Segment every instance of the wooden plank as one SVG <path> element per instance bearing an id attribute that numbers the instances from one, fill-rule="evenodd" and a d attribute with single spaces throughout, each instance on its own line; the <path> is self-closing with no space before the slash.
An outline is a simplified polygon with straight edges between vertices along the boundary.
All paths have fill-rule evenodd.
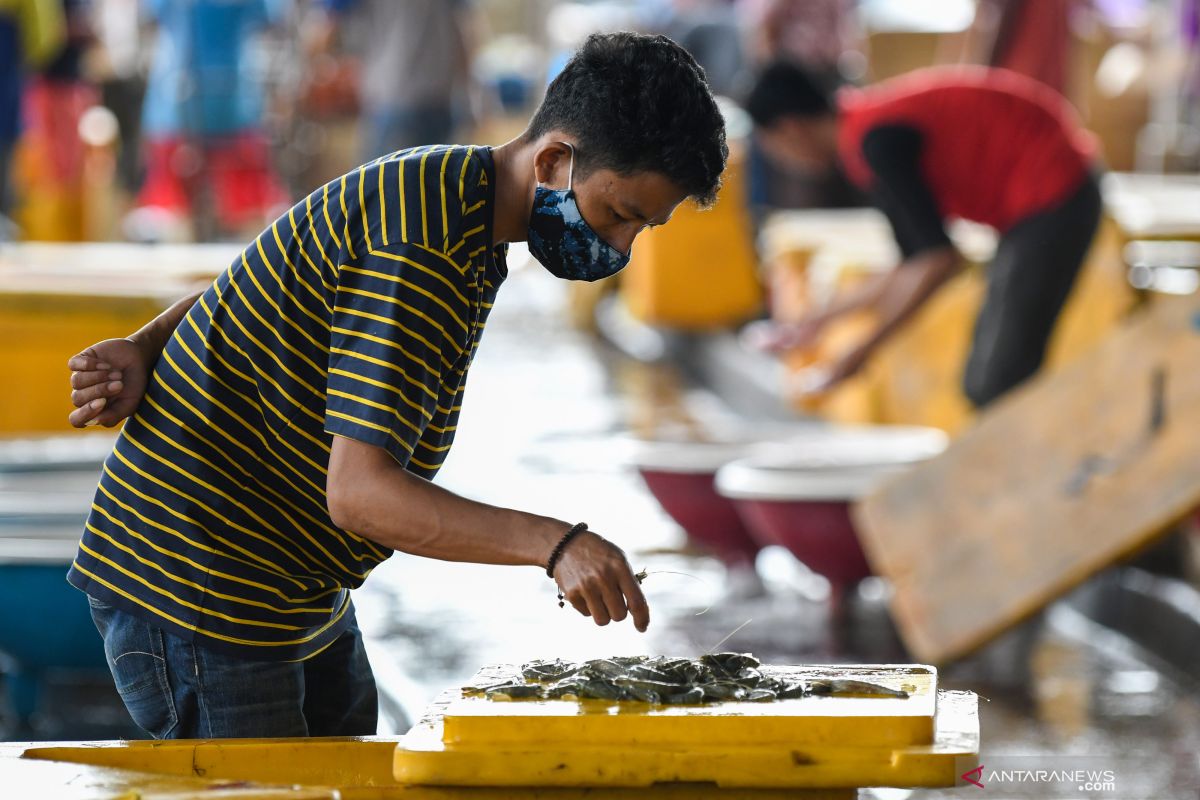
<path id="1" fill-rule="evenodd" d="M 937 664 L 962 656 L 1013 626 L 1098 571 L 1137 551 L 1200 504 L 1200 297 L 1160 297 L 1087 355 L 1031 381 L 993 406 L 939 458 L 915 468 L 883 486 L 856 508 L 858 528 L 873 568 L 894 585 L 892 609 L 905 642 L 918 660 Z M 1155 373 L 1165 374 L 1162 392 L 1163 423 L 1152 433 Z"/>

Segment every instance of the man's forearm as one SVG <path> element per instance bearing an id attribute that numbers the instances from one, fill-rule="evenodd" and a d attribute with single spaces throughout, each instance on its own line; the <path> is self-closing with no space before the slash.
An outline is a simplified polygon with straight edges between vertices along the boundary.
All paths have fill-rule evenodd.
<path id="1" fill-rule="evenodd" d="M 888 274 L 886 282 L 874 304 L 878 319 L 878 325 L 869 343 L 872 347 L 880 344 L 911 318 L 922 305 L 943 285 L 958 272 L 962 264 L 961 255 L 952 248 L 940 248 L 911 258 Z"/>
<path id="2" fill-rule="evenodd" d="M 812 315 L 811 319 L 822 325 L 827 324 L 841 317 L 858 311 L 875 308 L 887 284 L 889 274 L 871 276 L 857 286 L 834 297 L 829 304 Z"/>
<path id="3" fill-rule="evenodd" d="M 390 548 L 416 555 L 444 560 L 505 565 L 543 565 L 555 545 L 571 525 L 567 522 L 465 499 L 406 471 L 383 450 L 335 436 L 329 465 L 328 504 L 336 525 Z"/>
<path id="4" fill-rule="evenodd" d="M 164 348 L 168 340 L 190 309 L 202 293 L 196 292 L 182 298 L 127 338 L 139 346 L 146 356 L 148 364 L 153 365 Z"/>

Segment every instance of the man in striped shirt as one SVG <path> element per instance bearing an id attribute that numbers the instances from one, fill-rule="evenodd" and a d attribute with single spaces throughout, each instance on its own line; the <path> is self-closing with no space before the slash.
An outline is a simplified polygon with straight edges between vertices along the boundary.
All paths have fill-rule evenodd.
<path id="1" fill-rule="evenodd" d="M 154 737 L 248 737 L 374 734 L 377 696 L 349 595 L 392 550 L 448 560 L 546 567 L 569 603 L 600 625 L 629 616 L 640 631 L 650 622 L 645 600 L 621 550 L 577 524 L 463 499 L 431 484 L 452 442 L 470 364 L 506 269 L 506 242 L 527 240 L 535 257 L 560 278 L 596 279 L 621 269 L 638 231 L 667 221 L 680 201 L 713 202 L 727 153 L 722 120 L 699 67 L 683 49 L 661 37 L 616 34 L 591 37 L 552 84 L 525 134 L 501 147 L 429 146 L 386 155 L 315 190 L 263 232 L 201 296 L 181 301 L 129 339 L 101 341 L 71 360 L 75 426 L 126 422 L 102 478 L 68 580 L 87 595 L 119 690 L 134 720 Z"/>

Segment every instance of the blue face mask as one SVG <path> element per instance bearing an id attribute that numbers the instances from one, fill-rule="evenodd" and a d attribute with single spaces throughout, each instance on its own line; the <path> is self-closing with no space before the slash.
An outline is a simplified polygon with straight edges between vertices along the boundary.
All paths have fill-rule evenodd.
<path id="1" fill-rule="evenodd" d="M 580 213 L 572 187 L 574 147 L 564 142 L 572 150 L 568 178 L 568 187 L 564 190 L 553 190 L 537 185 L 528 230 L 527 242 L 531 254 L 550 272 L 557 277 L 572 280 L 594 281 L 614 275 L 627 265 L 630 255 L 615 249 L 594 232 Z"/>

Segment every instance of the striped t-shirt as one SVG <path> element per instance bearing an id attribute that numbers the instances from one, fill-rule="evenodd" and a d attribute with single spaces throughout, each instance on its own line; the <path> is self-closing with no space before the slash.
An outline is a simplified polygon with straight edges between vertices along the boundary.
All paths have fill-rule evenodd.
<path id="1" fill-rule="evenodd" d="M 348 622 L 349 594 L 391 551 L 334 525 L 326 508 L 326 474 L 333 434 L 385 448 L 409 471 L 428 479 L 436 474 L 453 440 L 467 373 L 498 287 L 506 275 L 503 248 L 491 250 L 495 168 L 488 148 L 439 146 L 402 151 L 359 168 L 313 192 L 260 235 L 199 299 L 169 341 L 154 370 L 139 410 L 127 421 L 104 469 L 69 580 L 78 589 L 198 644 L 262 660 L 305 659 L 332 643 Z"/>

